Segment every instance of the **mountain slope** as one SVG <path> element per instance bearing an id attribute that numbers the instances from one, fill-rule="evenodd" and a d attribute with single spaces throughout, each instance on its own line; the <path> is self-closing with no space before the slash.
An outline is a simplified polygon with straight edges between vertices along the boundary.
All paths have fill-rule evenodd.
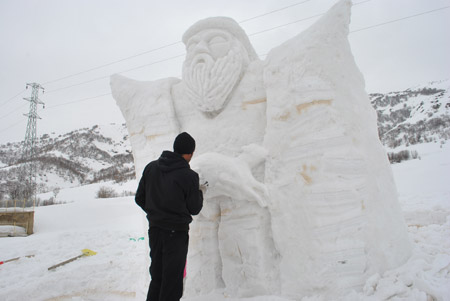
<path id="1" fill-rule="evenodd" d="M 429 142 L 439 142 L 443 143 L 450 138 L 450 94 L 449 90 L 450 84 L 449 80 L 437 82 L 432 82 L 426 85 L 411 88 L 405 91 L 397 92 L 393 92 L 386 94 L 370 94 L 371 101 L 373 106 L 377 111 L 378 117 L 378 126 L 380 139 L 385 146 L 392 149 L 402 146 L 407 147 L 411 145 Z"/>
<path id="2" fill-rule="evenodd" d="M 37 176 L 38 192 L 44 192 L 59 187 L 73 187 L 102 181 L 113 180 L 120 182 L 134 178 L 134 165 L 125 125 L 118 125 L 112 124 L 105 126 L 97 126 L 76 130 L 63 135 L 45 134 L 38 141 L 36 147 Z M 22 143 L 10 143 L 0 146 L 1 165 L 0 170 L 0 183 L 8 189 L 11 184 L 19 180 L 25 162 L 21 161 Z"/>

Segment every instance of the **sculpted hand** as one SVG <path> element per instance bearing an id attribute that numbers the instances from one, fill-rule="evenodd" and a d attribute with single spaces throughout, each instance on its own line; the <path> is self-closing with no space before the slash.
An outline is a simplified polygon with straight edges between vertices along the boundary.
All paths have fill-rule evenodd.
<path id="1" fill-rule="evenodd" d="M 210 198 L 218 196 L 227 196 L 239 200 L 257 201 L 261 207 L 266 207 L 268 202 L 268 194 L 267 189 L 264 184 L 256 180 L 253 175 L 250 168 L 249 163 L 243 156 L 236 158 L 230 157 L 220 154 L 210 152 L 199 156 L 192 160 L 191 164 L 192 168 L 198 172 L 202 183 L 202 179 L 207 180 L 209 185 L 207 195 Z"/>

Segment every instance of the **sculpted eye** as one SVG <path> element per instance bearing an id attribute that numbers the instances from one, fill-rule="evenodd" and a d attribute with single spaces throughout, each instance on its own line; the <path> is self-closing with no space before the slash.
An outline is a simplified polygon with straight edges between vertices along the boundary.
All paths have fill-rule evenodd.
<path id="1" fill-rule="evenodd" d="M 194 49 L 196 47 L 197 43 L 198 42 L 189 42 L 187 46 L 186 47 L 186 48 L 188 51 Z"/>
<path id="2" fill-rule="evenodd" d="M 227 41 L 224 37 L 220 36 L 216 36 L 210 40 L 209 43 L 211 45 L 219 43 L 226 43 Z"/>
<path id="3" fill-rule="evenodd" d="M 216 59 L 225 56 L 229 52 L 231 45 L 229 40 L 225 37 L 219 35 L 214 37 L 209 41 L 209 49 L 212 56 Z"/>

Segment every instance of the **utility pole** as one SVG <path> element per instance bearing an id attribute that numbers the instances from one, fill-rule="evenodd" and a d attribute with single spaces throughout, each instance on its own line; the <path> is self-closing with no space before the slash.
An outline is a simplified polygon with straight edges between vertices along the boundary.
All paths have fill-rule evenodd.
<path id="1" fill-rule="evenodd" d="M 28 121 L 26 131 L 23 148 L 22 160 L 26 163 L 26 178 L 25 180 L 28 186 L 30 192 L 29 197 L 35 194 L 36 184 L 36 168 L 35 155 L 36 133 L 36 119 L 40 119 L 37 113 L 37 105 L 40 104 L 45 105 L 38 97 L 39 91 L 41 88 L 44 93 L 44 88 L 40 84 L 36 83 L 27 83 L 25 88 L 32 87 L 31 97 L 23 99 L 30 102 L 29 113 L 24 115 L 28 117 Z"/>

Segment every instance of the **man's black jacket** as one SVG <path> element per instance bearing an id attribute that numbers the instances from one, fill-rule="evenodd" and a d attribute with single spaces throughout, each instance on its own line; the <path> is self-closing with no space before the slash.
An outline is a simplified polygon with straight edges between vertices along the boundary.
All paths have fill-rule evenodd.
<path id="1" fill-rule="evenodd" d="M 135 198 L 136 203 L 146 212 L 150 227 L 154 226 L 165 229 L 172 230 L 189 230 L 189 224 L 192 220 L 192 216 L 199 213 L 203 204 L 203 197 L 202 193 L 199 189 L 199 178 L 197 173 L 191 169 L 187 161 L 180 155 L 176 153 L 168 151 L 164 151 L 158 160 L 150 162 L 146 167 L 141 178 Z"/>

